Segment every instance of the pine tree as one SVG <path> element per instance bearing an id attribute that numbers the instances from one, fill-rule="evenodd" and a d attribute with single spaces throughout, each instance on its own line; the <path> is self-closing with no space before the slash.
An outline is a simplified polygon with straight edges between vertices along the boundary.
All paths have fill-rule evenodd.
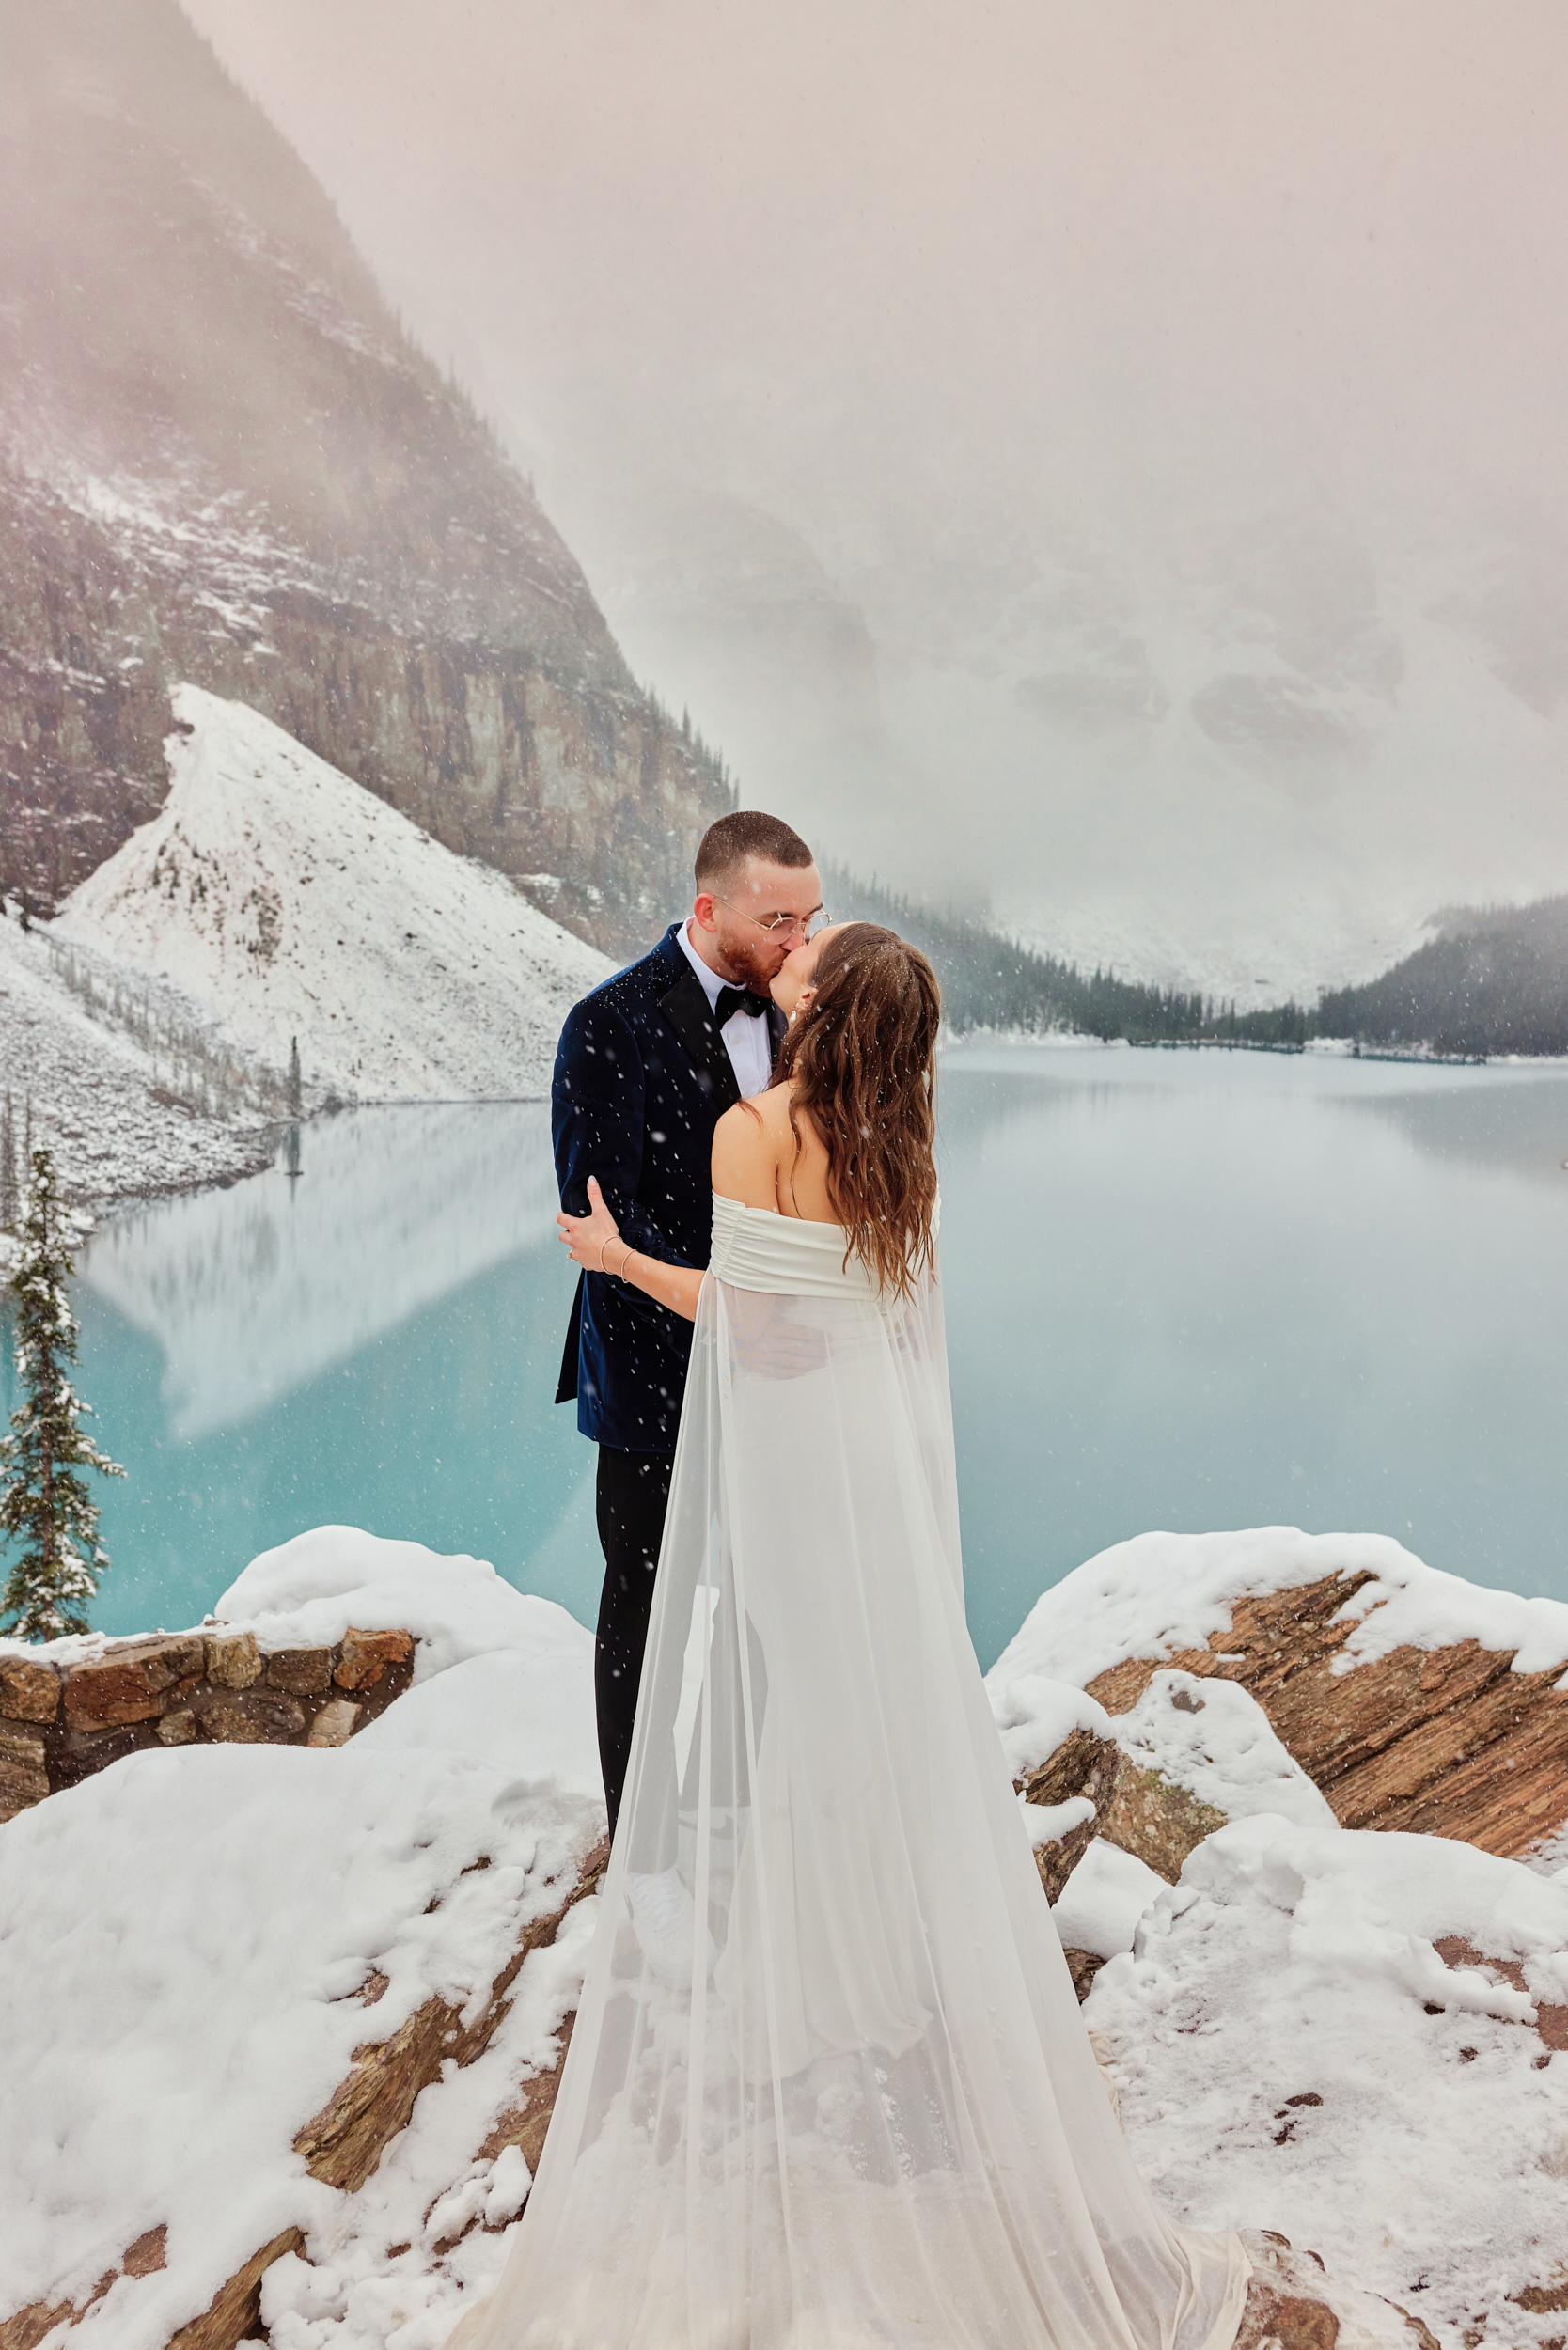
<path id="1" fill-rule="evenodd" d="M 15 1124 L 11 1092 L 8 1087 L 0 1118 L 0 1231 L 13 1231 L 17 1224 L 20 1211 L 19 1186 L 17 1177 Z"/>
<path id="2" fill-rule="evenodd" d="M 291 1120 L 299 1121 L 303 1107 L 301 1064 L 296 1038 L 291 1037 L 288 1087 L 288 1114 Z"/>
<path id="3" fill-rule="evenodd" d="M 71 1249 L 73 1221 L 59 1193 L 51 1152 L 34 1152 L 22 1227 L 23 1257 L 9 1285 L 16 1324 L 15 1362 L 22 1401 L 11 1416 L 11 1434 L 0 1443 L 0 1539 L 24 1543 L 23 1557 L 10 1570 L 0 1602 L 0 1618 L 9 1619 L 12 1637 L 45 1639 L 89 1629 L 85 1611 L 109 1561 L 98 1540 L 99 1508 L 77 1471 L 87 1467 L 113 1477 L 125 1474 L 81 1430 L 81 1418 L 93 1416 L 71 1385 L 67 1367 L 76 1359 L 76 1326 L 66 1286 L 74 1269 Z"/>

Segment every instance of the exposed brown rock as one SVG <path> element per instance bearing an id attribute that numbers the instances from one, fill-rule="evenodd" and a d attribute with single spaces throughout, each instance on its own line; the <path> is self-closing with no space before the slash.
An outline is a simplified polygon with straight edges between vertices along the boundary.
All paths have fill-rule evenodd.
<path id="1" fill-rule="evenodd" d="M 1079 1727 L 1025 1780 L 1024 1796 L 1030 1805 L 1055 1806 L 1084 1795 L 1097 1807 L 1095 1814 L 1062 1837 L 1036 1846 L 1036 1863 L 1049 1902 L 1057 1902 L 1083 1853 L 1099 1831 L 1100 1813 L 1110 1798 L 1125 1762 L 1115 1743 Z"/>
<path id="2" fill-rule="evenodd" d="M 1527 1997 L 1533 1998 L 1521 1962 L 1492 1957 L 1481 1952 L 1462 1935 L 1441 1936 L 1433 1946 L 1449 1967 L 1467 1967 L 1491 1971 L 1496 1977 Z M 1568 2006 L 1536 2001 L 1533 2028 L 1549 2051 L 1568 2050 Z"/>
<path id="3" fill-rule="evenodd" d="M 333 1677 L 339 1687 L 350 1690 L 368 1689 L 378 1683 L 389 1665 L 407 1663 L 412 1658 L 414 1644 L 412 1636 L 405 1630 L 363 1631 L 351 1627 L 345 1632 L 340 1661 Z"/>
<path id="4" fill-rule="evenodd" d="M 336 1747 L 347 1742 L 364 1709 L 346 1698 L 337 1698 L 322 1706 L 311 1722 L 306 1744 L 312 1747 Z"/>
<path id="5" fill-rule="evenodd" d="M 1108 1842 L 1137 1856 L 1169 1883 L 1176 1883 L 1185 1859 L 1206 1837 L 1226 1824 L 1226 1814 L 1149 1767 L 1142 1767 L 1124 1758 L 1098 1823 L 1098 1832 Z"/>
<path id="6" fill-rule="evenodd" d="M 1511 2297 L 1517 2306 L 1534 2314 L 1547 2314 L 1568 2311 L 1568 2277 L 1560 2274 L 1557 2280 L 1545 2285 L 1526 2287 Z"/>
<path id="7" fill-rule="evenodd" d="M 234 1689 L 249 1688 L 262 1674 L 263 1663 L 255 1634 L 247 1630 L 207 1634 L 205 1642 L 207 1679 L 216 1685 Z"/>
<path id="8" fill-rule="evenodd" d="M 494 1984 L 482 2013 L 464 2029 L 460 2010 L 432 1996 L 387 2041 L 356 2048 L 352 2071 L 324 2107 L 299 2131 L 293 2144 L 314 2177 L 353 2192 L 373 2173 L 385 2144 L 404 2126 L 419 2092 L 437 2076 L 448 2057 L 462 2066 L 472 2062 L 486 2047 L 510 2006 L 511 1986 L 528 1953 L 552 1942 L 567 1912 L 597 1887 L 608 1857 L 608 1840 L 597 1846 L 559 1907 L 530 1924 Z"/>
<path id="9" fill-rule="evenodd" d="M 1271 2343 L 1282 2350 L 1333 2350 L 1340 2337 L 1343 2315 L 1351 2315 L 1361 2340 L 1390 2342 L 1411 2337 L 1408 2350 L 1442 2350 L 1425 2323 L 1387 2297 L 1346 2287 L 1326 2276 L 1322 2260 L 1315 2252 L 1295 2250 L 1287 2238 L 1271 2231 L 1246 2231 L 1242 2238 L 1253 2267 L 1235 2350 L 1265 2350 Z"/>
<path id="10" fill-rule="evenodd" d="M 259 2319 L 260 2281 L 268 2266 L 287 2253 L 303 2250 L 306 2239 L 299 2228 L 290 2228 L 261 2248 L 221 2287 L 206 2311 L 172 2337 L 165 2350 L 232 2350 L 254 2330 Z"/>
<path id="11" fill-rule="evenodd" d="M 266 1681 L 269 1687 L 299 1696 L 324 1694 L 330 1686 L 333 1668 L 333 1650 L 327 1647 L 274 1651 L 266 1656 Z"/>
<path id="12" fill-rule="evenodd" d="M 294 1699 L 254 1687 L 244 1692 L 221 1691 L 208 1698 L 200 1708 L 198 1718 L 202 1734 L 210 1740 L 227 1743 L 290 1743 L 305 1729 L 305 1713 Z"/>
<path id="13" fill-rule="evenodd" d="M 386 2042 L 364 2044 L 353 2052 L 353 2069 L 325 2106 L 295 2135 L 294 2150 L 306 2157 L 311 2174 L 331 2186 L 355 2192 L 374 2171 L 385 2144 L 404 2127 L 420 2091 L 438 2075 L 445 2058 L 458 2056 L 463 2038 L 459 2010 L 433 1997 L 417 2009 Z"/>
<path id="14" fill-rule="evenodd" d="M 53 1722 L 60 1710 L 61 1678 L 54 1666 L 13 1655 L 0 1656 L 0 1716 L 32 1722 Z"/>
<path id="15" fill-rule="evenodd" d="M 493 2161 L 508 2145 L 519 2146 L 531 2174 L 537 2171 L 561 2079 L 576 2015 L 569 2013 L 560 2031 L 557 2059 L 551 2070 L 534 2075 L 523 2084 L 519 2101 L 498 2118 L 476 2154 L 478 2161 Z"/>
<path id="16" fill-rule="evenodd" d="M 134 1724 L 93 1733 L 68 1731 L 59 1740 L 51 1758 L 51 1783 L 56 1789 L 76 1785 L 102 1769 L 148 1745 L 151 1733 L 150 1725 Z"/>
<path id="17" fill-rule="evenodd" d="M 44 1798 L 50 1793 L 44 1735 L 40 1730 L 8 1721 L 0 1724 L 0 1821 L 8 1820 Z"/>
<path id="18" fill-rule="evenodd" d="M 156 1733 L 158 1741 L 165 1746 L 177 1746 L 191 1743 L 196 1737 L 196 1722 L 195 1715 L 189 1708 L 182 1708 L 165 1716 L 158 1724 Z"/>
<path id="19" fill-rule="evenodd" d="M 1054 1905 L 1058 1900 L 1075 1867 L 1097 1832 L 1097 1819 L 1093 1814 L 1061 1838 L 1050 1840 L 1035 1847 L 1036 1864 L 1047 1900 Z"/>
<path id="20" fill-rule="evenodd" d="M 66 2321 L 73 2322 L 78 2314 L 73 2304 L 65 2301 L 55 2304 L 35 2302 L 0 2323 L 0 2350 L 34 2350 L 55 2326 Z"/>
<path id="21" fill-rule="evenodd" d="M 1100 1954 L 1075 1948 L 1064 1948 L 1064 1953 L 1080 2005 L 1086 2000 L 1100 1969 L 1106 1962 Z"/>
<path id="22" fill-rule="evenodd" d="M 66 2321 L 74 2326 L 122 2274 L 135 2279 L 157 2272 L 166 2265 L 166 2225 L 161 2225 L 137 2239 L 124 2253 L 119 2267 L 105 2272 L 80 2308 L 68 2300 L 55 2303 L 37 2302 L 0 2322 L 0 2350 L 35 2350 L 54 2328 Z"/>
<path id="23" fill-rule="evenodd" d="M 153 1719 L 169 1710 L 178 1699 L 204 1671 L 204 1643 L 199 1632 L 118 1644 L 101 1660 L 71 1667 L 66 1677 L 64 1703 L 67 1727 L 79 1731 Z"/>
<path id="24" fill-rule="evenodd" d="M 1030 1804 L 1056 1805 L 1084 1794 L 1095 1804 L 1095 1814 L 1064 1836 L 1036 1847 L 1037 1865 L 1049 1900 L 1055 1904 L 1090 1843 L 1098 1836 L 1140 1859 L 1169 1882 L 1176 1882 L 1185 1858 L 1204 1838 L 1225 1824 L 1225 1815 L 1151 1768 L 1135 1763 L 1113 1741 L 1080 1727 L 1025 1781 L 1024 1794 Z"/>
<path id="25" fill-rule="evenodd" d="M 1097 1801 L 1116 1771 L 1120 1752 L 1113 1743 L 1084 1728 L 1076 1728 L 1023 1783 L 1027 1801 L 1051 1807 L 1086 1794 Z"/>
<path id="26" fill-rule="evenodd" d="M 1255 2277 L 1250 2281 L 1242 2322 L 1236 2337 L 1236 2350 L 1262 2350 L 1264 2343 L 1278 2344 L 1278 2350 L 1334 2350 L 1340 2334 L 1340 2320 L 1326 2303 L 1283 2291 L 1270 2280 Z"/>
<path id="27" fill-rule="evenodd" d="M 1502 1856 L 1518 1857 L 1568 1824 L 1568 1697 L 1552 1686 L 1560 1673 L 1517 1674 L 1510 1670 L 1514 1652 L 1484 1650 L 1472 1640 L 1432 1651 L 1408 1646 L 1337 1675 L 1333 1669 L 1355 1625 L 1331 1620 L 1372 1577 L 1360 1572 L 1234 1602 L 1230 1627 L 1213 1635 L 1208 1647 L 1156 1659 L 1128 1659 L 1095 1678 L 1088 1688 L 1113 1716 L 1130 1709 L 1162 1666 L 1237 1680 L 1259 1701 L 1282 1743 L 1321 1789 L 1342 1825 L 1431 1833 L 1466 1841 Z"/>
<path id="28" fill-rule="evenodd" d="M 124 2273 L 132 2277 L 141 2277 L 158 2272 L 166 2266 L 166 2224 L 161 2224 L 136 2240 L 125 2252 L 122 2263 Z"/>

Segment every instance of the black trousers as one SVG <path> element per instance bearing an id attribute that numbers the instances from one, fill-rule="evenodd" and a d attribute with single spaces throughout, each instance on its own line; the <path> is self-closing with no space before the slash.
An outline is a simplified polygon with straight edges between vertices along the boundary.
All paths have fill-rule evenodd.
<path id="1" fill-rule="evenodd" d="M 606 1564 L 596 1631 L 595 1686 L 598 1737 L 611 1835 L 615 1830 L 627 1773 L 651 1601 L 673 1468 L 673 1455 L 629 1451 L 600 1445 L 596 1484 L 597 1528 Z"/>

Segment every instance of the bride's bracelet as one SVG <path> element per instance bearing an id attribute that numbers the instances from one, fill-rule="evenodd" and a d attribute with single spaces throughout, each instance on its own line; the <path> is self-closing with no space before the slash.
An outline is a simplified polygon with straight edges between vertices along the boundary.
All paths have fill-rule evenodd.
<path id="1" fill-rule="evenodd" d="M 635 1252 L 631 1246 L 622 1242 L 624 1253 L 621 1265 L 612 1277 L 625 1280 L 626 1276 L 626 1267 Z M 600 1271 L 602 1275 L 610 1273 L 605 1259 L 605 1253 L 609 1245 L 607 1240 L 602 1245 Z"/>

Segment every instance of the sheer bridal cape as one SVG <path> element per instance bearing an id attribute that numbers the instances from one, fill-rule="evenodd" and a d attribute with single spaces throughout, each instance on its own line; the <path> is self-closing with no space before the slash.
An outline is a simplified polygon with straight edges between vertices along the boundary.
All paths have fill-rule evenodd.
<path id="1" fill-rule="evenodd" d="M 878 1295 L 832 1228 L 717 1200 L 711 1270 L 700 1295 L 627 1787 L 579 2013 L 539 2175 L 499 2287 L 452 2338 L 464 2350 L 1229 2350 L 1240 2318 L 1248 2265 L 1236 2239 L 1178 2232 L 1140 2184 L 1102 2083 L 1020 1816 L 965 1627 L 941 1292 L 930 1277 L 903 1303 Z"/>

